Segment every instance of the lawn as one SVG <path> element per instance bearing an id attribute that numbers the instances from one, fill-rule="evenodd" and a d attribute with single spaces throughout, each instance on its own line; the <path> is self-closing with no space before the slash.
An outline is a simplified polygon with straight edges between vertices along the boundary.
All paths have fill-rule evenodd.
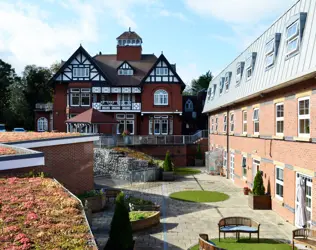
<path id="1" fill-rule="evenodd" d="M 80 134 L 78 133 L 65 133 L 59 132 L 61 133 L 53 132 L 1 132 L 0 135 L 0 143 L 13 142 L 25 141 L 32 140 L 37 140 L 46 139 L 59 138 L 75 136 L 80 136 Z"/>
<path id="2" fill-rule="evenodd" d="M 32 178 L 15 178 L 0 179 L 0 249 L 18 249 L 22 250 L 35 249 L 93 249 L 87 244 L 92 236 L 89 232 L 89 228 L 83 215 L 79 201 L 71 196 L 63 189 L 61 185 L 51 179 L 38 177 Z"/>
<path id="3" fill-rule="evenodd" d="M 221 242 L 219 242 L 218 239 L 211 240 L 217 245 L 215 246 L 230 250 L 283 250 L 291 250 L 292 248 L 289 244 L 278 242 L 274 240 L 270 239 L 260 239 L 260 243 L 257 243 L 256 239 L 239 239 L 241 240 L 237 243 L 235 238 L 229 239 L 231 238 L 227 238 L 225 239 L 221 239 Z M 197 245 L 193 247 L 189 250 L 199 250 L 199 246 Z"/>
<path id="4" fill-rule="evenodd" d="M 182 176 L 189 175 L 193 175 L 201 173 L 201 171 L 197 169 L 187 168 L 175 168 L 175 171 L 176 175 L 180 175 Z"/>
<path id="5" fill-rule="evenodd" d="M 1 147 L 0 145 L 0 156 L 3 155 L 9 155 L 16 154 L 16 151 L 14 149 L 6 147 Z"/>
<path id="6" fill-rule="evenodd" d="M 131 211 L 133 212 L 129 212 L 129 215 L 130 221 L 135 221 L 144 219 L 148 218 L 158 212 L 152 211 L 154 212 L 150 211 Z"/>
<path id="7" fill-rule="evenodd" d="M 193 191 L 183 191 L 177 192 L 170 194 L 170 198 L 178 200 L 186 201 L 191 202 L 217 202 L 226 200 L 230 197 L 227 194 L 213 191 L 191 190 Z"/>

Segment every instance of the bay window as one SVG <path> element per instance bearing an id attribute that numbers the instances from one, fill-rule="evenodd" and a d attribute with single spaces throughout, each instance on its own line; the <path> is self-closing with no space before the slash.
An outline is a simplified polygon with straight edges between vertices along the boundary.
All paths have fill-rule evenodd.
<path id="1" fill-rule="evenodd" d="M 298 132 L 299 136 L 304 137 L 309 137 L 310 135 L 310 98 L 308 97 L 298 98 Z"/>

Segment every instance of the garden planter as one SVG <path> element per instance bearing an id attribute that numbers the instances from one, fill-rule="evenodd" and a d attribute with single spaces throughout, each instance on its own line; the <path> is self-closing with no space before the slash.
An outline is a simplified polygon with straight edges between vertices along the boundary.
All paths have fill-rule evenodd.
<path id="1" fill-rule="evenodd" d="M 160 224 L 160 212 L 158 212 L 156 213 L 150 217 L 145 219 L 133 221 L 131 221 L 132 230 L 133 232 L 150 228 L 156 225 Z"/>
<path id="2" fill-rule="evenodd" d="M 164 171 L 162 174 L 162 177 L 163 181 L 174 181 L 175 177 L 174 176 L 174 172 L 168 172 Z"/>
<path id="3" fill-rule="evenodd" d="M 150 205 L 138 205 L 130 203 L 129 204 L 130 211 L 160 211 L 160 206 L 156 204 Z"/>
<path id="4" fill-rule="evenodd" d="M 203 166 L 203 159 L 195 159 L 195 166 Z"/>
<path id="5" fill-rule="evenodd" d="M 91 209 L 92 213 L 101 211 L 105 208 L 106 202 L 105 195 L 99 195 L 97 196 L 96 196 L 84 198 L 84 200 L 87 200 L 89 204 L 89 208 Z"/>
<path id="6" fill-rule="evenodd" d="M 253 209 L 256 210 L 271 210 L 271 196 L 269 195 L 263 195 L 258 196 L 250 194 L 248 197 L 248 206 Z"/>
<path id="7" fill-rule="evenodd" d="M 248 195 L 249 193 L 249 188 L 248 187 L 244 187 L 243 189 L 244 195 Z"/>

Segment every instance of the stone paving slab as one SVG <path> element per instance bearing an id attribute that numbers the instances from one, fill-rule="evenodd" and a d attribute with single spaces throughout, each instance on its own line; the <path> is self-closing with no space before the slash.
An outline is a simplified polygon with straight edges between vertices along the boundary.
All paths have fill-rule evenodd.
<path id="1" fill-rule="evenodd" d="M 260 230 L 260 238 L 266 238 L 279 239 L 291 241 L 292 231 L 295 227 L 284 220 L 273 211 L 253 210 L 248 207 L 247 196 L 244 196 L 242 189 L 235 186 L 231 180 L 218 176 L 211 176 L 203 173 L 198 175 L 179 178 L 173 182 L 134 183 L 130 185 L 115 186 L 119 188 L 123 189 L 125 193 L 153 201 L 161 205 L 161 225 L 156 227 L 142 232 L 138 232 L 134 234 L 137 249 L 164 249 L 173 250 L 185 249 L 197 243 L 198 233 L 207 233 L 212 238 L 218 238 L 218 228 L 217 223 L 222 217 L 235 216 L 245 216 L 253 218 L 261 223 Z M 230 196 L 228 200 L 222 202 L 210 203 L 193 203 L 174 200 L 168 197 L 171 193 L 186 190 L 201 190 L 201 186 L 204 190 L 224 192 Z M 109 227 L 113 213 L 113 207 L 105 212 L 93 214 L 93 225 L 92 229 L 95 234 L 97 241 L 102 249 L 107 240 Z M 97 184 L 102 186 L 102 180 L 99 179 Z"/>

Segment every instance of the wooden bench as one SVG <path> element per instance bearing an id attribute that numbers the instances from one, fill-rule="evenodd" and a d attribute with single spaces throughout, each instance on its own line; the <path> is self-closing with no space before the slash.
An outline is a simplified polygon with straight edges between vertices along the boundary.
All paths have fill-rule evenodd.
<path id="1" fill-rule="evenodd" d="M 251 239 L 251 234 L 257 234 L 257 238 L 259 243 L 259 236 L 260 224 L 256 221 L 246 217 L 227 217 L 222 219 L 221 219 L 218 224 L 219 230 L 219 242 L 220 240 L 220 233 L 223 232 L 224 234 L 224 238 L 226 237 L 226 233 L 235 233 L 236 235 L 237 241 L 239 241 L 240 237 L 240 233 L 249 233 L 249 239 Z"/>
<path id="2" fill-rule="evenodd" d="M 209 241 L 208 235 L 206 234 L 199 234 L 199 250 L 225 250 L 225 249 L 217 247 L 216 246 L 213 242 Z"/>
<path id="3" fill-rule="evenodd" d="M 316 249 L 316 230 L 308 229 L 297 229 L 292 231 L 292 249 L 295 249 L 295 243 L 296 243 L 311 247 L 312 249 Z"/>

